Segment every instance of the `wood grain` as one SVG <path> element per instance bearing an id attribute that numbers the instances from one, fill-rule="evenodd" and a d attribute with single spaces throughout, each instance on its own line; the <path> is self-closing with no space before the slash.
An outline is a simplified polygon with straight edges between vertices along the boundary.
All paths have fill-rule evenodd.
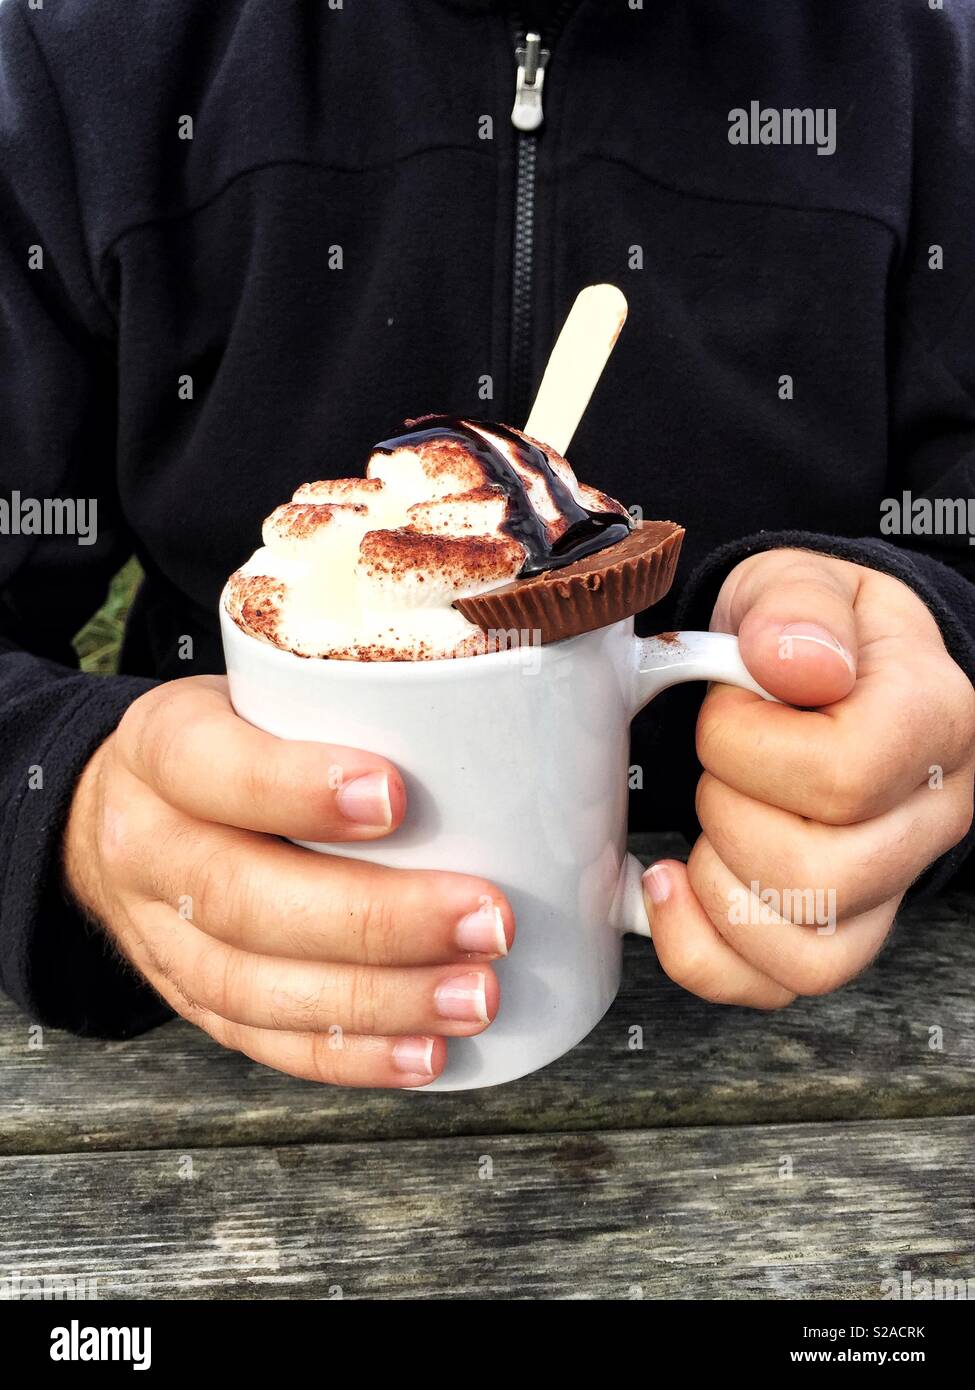
<path id="1" fill-rule="evenodd" d="M 178 1022 L 127 1043 L 87 1041 L 48 1031 L 40 1048 L 32 1048 L 28 1021 L 5 1001 L 0 1004 L 0 1154 L 343 1141 L 474 1134 L 641 1129 L 674 1126 L 960 1114 L 975 1112 L 975 899 L 956 893 L 905 913 L 883 955 L 864 977 L 829 998 L 803 1000 L 775 1016 L 706 1005 L 676 988 L 660 972 L 648 942 L 628 940 L 624 986 L 616 1004 L 596 1031 L 567 1057 L 522 1082 L 474 1093 L 434 1095 L 339 1090 L 287 1078 L 221 1049 L 191 1026 Z M 674 843 L 642 843 L 643 856 L 674 851 Z"/>
<path id="2" fill-rule="evenodd" d="M 939 1120 L 457 1138 L 357 1144 L 0 1158 L 0 1275 L 95 1277 L 97 1297 L 262 1299 L 395 1298 L 628 1299 L 879 1298 L 884 1277 L 974 1278 L 971 1174 L 975 1119 Z"/>

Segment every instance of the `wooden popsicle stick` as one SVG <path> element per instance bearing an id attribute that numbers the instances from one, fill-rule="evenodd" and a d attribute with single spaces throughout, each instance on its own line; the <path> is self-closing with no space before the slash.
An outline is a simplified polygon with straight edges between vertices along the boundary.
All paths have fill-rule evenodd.
<path id="1" fill-rule="evenodd" d="M 620 289 L 610 283 L 587 286 L 578 294 L 552 350 L 533 406 L 525 426 L 525 432 L 564 456 L 626 319 L 627 302 Z"/>

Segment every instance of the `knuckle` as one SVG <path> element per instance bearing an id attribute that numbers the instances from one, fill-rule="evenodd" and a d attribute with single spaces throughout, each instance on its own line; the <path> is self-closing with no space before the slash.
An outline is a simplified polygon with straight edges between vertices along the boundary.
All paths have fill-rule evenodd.
<path id="1" fill-rule="evenodd" d="M 973 817 L 973 786 L 971 778 L 965 778 L 963 788 L 958 795 L 951 798 L 945 822 L 941 853 L 945 853 L 964 839 L 972 827 Z"/>
<path id="2" fill-rule="evenodd" d="M 379 1051 L 370 1057 L 365 1068 L 347 1060 L 350 1051 L 355 1052 L 355 1041 L 345 1037 L 340 1027 L 334 1027 L 325 1033 L 311 1033 L 307 1039 L 307 1058 L 306 1069 L 302 1073 L 327 1086 L 380 1086 L 386 1075 Z"/>
<path id="3" fill-rule="evenodd" d="M 335 1020 L 330 1016 L 333 997 L 324 983 L 299 985 L 291 981 L 284 983 L 271 978 L 265 985 L 258 977 L 257 984 L 261 998 L 265 999 L 270 1028 L 281 1031 L 313 1033 L 326 1030 Z"/>
<path id="4" fill-rule="evenodd" d="M 398 930 L 397 913 L 391 901 L 384 894 L 371 892 L 359 900 L 347 912 L 350 935 L 357 936 L 363 959 L 370 964 L 391 964 L 397 961 Z"/>
<path id="5" fill-rule="evenodd" d="M 194 1003 L 189 1011 L 180 1010 L 182 1016 L 203 1032 L 222 1048 L 259 1062 L 263 1060 L 250 1040 L 247 1028 L 223 1017 Z"/>
<path id="6" fill-rule="evenodd" d="M 161 687 L 151 718 L 141 717 L 136 752 L 137 763 L 151 785 L 163 792 L 174 784 L 186 763 L 183 749 L 184 727 L 182 719 L 169 717 L 177 696 L 165 686 Z"/>
<path id="7" fill-rule="evenodd" d="M 720 753 L 721 743 L 721 733 L 724 723 L 720 717 L 714 691 L 710 691 L 706 696 L 699 711 L 696 727 L 695 742 L 698 759 L 705 768 L 709 769 L 716 755 Z"/>
<path id="8" fill-rule="evenodd" d="M 381 1015 L 381 987 L 377 972 L 367 966 L 363 968 L 353 968 L 349 970 L 344 989 L 344 999 L 341 1011 L 348 1027 L 354 1032 L 362 1034 L 383 1033 L 378 1021 Z"/>
<path id="9" fill-rule="evenodd" d="M 137 860 L 141 856 L 144 839 L 141 824 L 131 801 L 114 795 L 108 790 L 102 803 L 99 833 L 99 853 L 104 867 L 112 879 L 123 880 L 129 876 Z"/>
<path id="10" fill-rule="evenodd" d="M 840 826 L 855 824 L 870 817 L 880 788 L 884 786 L 888 776 L 887 756 L 873 750 L 856 752 L 846 747 L 838 747 L 815 761 L 817 786 L 818 817 L 823 823 Z"/>
<path id="11" fill-rule="evenodd" d="M 198 924 L 217 928 L 230 921 L 247 921 L 248 883 L 246 872 L 231 863 L 229 850 L 212 849 L 201 859 L 197 860 L 187 874 L 186 891 L 192 900 L 194 921 Z M 178 865 L 193 846 L 187 843 L 187 839 L 195 839 L 195 832 L 184 828 L 175 833 L 176 844 L 168 856 L 173 865 Z"/>
<path id="12" fill-rule="evenodd" d="M 112 777 L 105 781 L 97 825 L 97 850 L 106 881 L 118 888 L 156 887 L 159 876 L 159 862 L 160 845 L 168 837 L 170 825 L 165 806 L 150 792 L 135 785 L 121 786 Z"/>
<path id="13" fill-rule="evenodd" d="M 126 708 L 116 728 L 116 740 L 128 762 L 138 761 L 138 757 L 148 720 L 147 712 L 151 707 L 157 690 L 153 689 L 140 696 Z"/>
<path id="14" fill-rule="evenodd" d="M 162 980 L 173 986 L 178 985 L 176 972 L 172 962 L 171 956 L 161 949 L 151 935 L 147 935 L 141 941 L 141 953 L 145 958 L 147 965 L 143 968 L 150 968 Z M 183 995 L 183 990 L 179 986 L 179 992 Z"/>
<path id="15" fill-rule="evenodd" d="M 183 1017 L 200 1027 L 204 1026 L 203 1020 L 209 1017 L 211 1012 L 199 998 L 200 990 L 192 986 L 177 968 L 173 957 L 161 948 L 151 934 L 146 934 L 141 941 L 141 952 L 157 977 L 154 982 L 171 1006 Z"/>
<path id="16" fill-rule="evenodd" d="M 695 814 L 704 831 L 710 836 L 710 827 L 729 828 L 729 823 L 726 817 L 722 817 L 722 785 L 717 778 L 705 770 L 698 780 L 695 793 Z"/>
<path id="17" fill-rule="evenodd" d="M 239 779 L 240 789 L 248 805 L 259 808 L 271 805 L 288 805 L 294 798 L 294 788 L 286 785 L 279 765 L 274 758 L 266 759 L 253 759 L 238 765 L 235 770 L 235 776 Z"/>
<path id="18" fill-rule="evenodd" d="M 665 974 L 675 983 L 692 993 L 713 1002 L 711 994 L 715 982 L 710 967 L 709 953 L 695 940 L 689 940 L 679 935 L 665 943 L 658 943 L 657 955 Z"/>
<path id="19" fill-rule="evenodd" d="M 824 923 L 824 914 L 831 911 L 835 918 L 837 900 L 848 890 L 841 868 L 834 859 L 830 868 L 831 861 L 807 835 L 801 834 L 784 848 L 784 870 L 781 883 L 777 887 L 778 916 L 797 925 L 818 926 Z"/>
<path id="20" fill-rule="evenodd" d="M 975 758 L 975 686 L 959 665 L 949 657 L 944 670 L 938 673 L 937 682 L 946 704 L 951 710 L 959 741 L 968 760 Z"/>
<path id="21" fill-rule="evenodd" d="M 328 1032 L 317 1032 L 310 1035 L 309 1042 L 309 1057 L 310 1071 L 315 1080 L 324 1084 L 335 1084 L 341 1075 L 341 1046 L 336 1047 L 335 1034 Z"/>
<path id="22" fill-rule="evenodd" d="M 975 760 L 975 688 L 962 671 L 962 677 L 964 685 L 964 701 L 963 728 L 965 732 L 965 744 L 968 760 Z"/>
<path id="23" fill-rule="evenodd" d="M 190 1020 L 223 1048 L 247 1055 L 240 1026 L 198 1006 L 194 1006 L 194 1016 Z"/>
<path id="24" fill-rule="evenodd" d="M 810 952 L 797 968 L 789 982 L 789 988 L 804 997 L 819 997 L 833 992 L 846 981 L 846 976 L 827 955 Z"/>
<path id="25" fill-rule="evenodd" d="M 296 904 L 293 912 L 283 899 L 277 918 L 275 953 L 297 960 L 320 959 L 323 953 L 321 923 L 314 919 L 306 904 Z M 234 939 L 245 949 L 260 952 L 264 947 L 264 932 L 267 913 L 263 910 L 257 910 L 256 900 L 247 893 L 239 894 L 228 906 L 228 919 L 234 930 Z"/>
<path id="26" fill-rule="evenodd" d="M 195 996 L 203 1006 L 212 1012 L 235 1022 L 240 1009 L 247 966 L 246 957 L 241 953 L 221 947 L 216 943 L 201 950 L 193 983 Z"/>
<path id="27" fill-rule="evenodd" d="M 794 845 L 788 850 L 786 872 L 783 885 L 778 894 L 781 907 L 780 916 L 795 923 L 806 923 L 815 924 L 815 903 L 824 896 L 823 875 L 813 856 L 805 846 Z"/>
<path id="28" fill-rule="evenodd" d="M 204 1032 L 220 1045 L 231 1050 L 237 1050 L 236 1045 L 229 1040 L 223 1026 L 223 1020 L 217 1018 L 215 1014 L 198 1003 L 186 992 L 178 978 L 174 977 L 169 981 L 175 996 L 170 1002 L 180 1016 Z"/>

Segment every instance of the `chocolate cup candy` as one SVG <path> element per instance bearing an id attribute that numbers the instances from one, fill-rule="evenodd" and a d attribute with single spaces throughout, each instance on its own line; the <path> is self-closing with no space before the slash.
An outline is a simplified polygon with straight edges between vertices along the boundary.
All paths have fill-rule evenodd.
<path id="1" fill-rule="evenodd" d="M 545 644 L 604 627 L 634 614 L 658 602 L 671 588 L 685 529 L 672 521 L 643 521 L 620 542 L 560 569 L 547 571 L 526 580 L 516 580 L 497 589 L 455 601 L 454 605 L 466 619 L 487 632 L 528 632 Z"/>

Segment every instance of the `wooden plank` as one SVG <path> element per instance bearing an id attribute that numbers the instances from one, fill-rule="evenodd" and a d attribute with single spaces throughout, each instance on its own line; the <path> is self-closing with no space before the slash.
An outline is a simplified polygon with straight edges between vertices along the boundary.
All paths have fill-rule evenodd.
<path id="1" fill-rule="evenodd" d="M 936 1120 L 463 1138 L 358 1144 L 0 1158 L 0 1278 L 59 1276 L 97 1280 L 92 1292 L 100 1298 L 571 1298 L 879 1298 L 883 1278 L 971 1279 L 975 1274 L 971 1173 L 975 1118 Z"/>
<path id="2" fill-rule="evenodd" d="M 454 1134 L 627 1128 L 970 1113 L 975 1110 L 975 904 L 970 896 L 949 895 L 904 915 L 886 952 L 866 976 L 829 998 L 804 1000 L 775 1016 L 709 1006 L 676 989 L 662 974 L 646 941 L 629 940 L 624 990 L 600 1027 L 565 1059 L 519 1083 L 466 1095 L 346 1091 L 284 1077 L 219 1048 L 191 1026 L 178 1023 L 126 1043 L 87 1041 L 48 1031 L 42 1049 L 31 1049 L 27 1020 L 7 1003 L 0 1006 L 0 1153 L 327 1141 Z M 632 1028 L 643 1029 L 642 1050 L 630 1050 Z"/>

